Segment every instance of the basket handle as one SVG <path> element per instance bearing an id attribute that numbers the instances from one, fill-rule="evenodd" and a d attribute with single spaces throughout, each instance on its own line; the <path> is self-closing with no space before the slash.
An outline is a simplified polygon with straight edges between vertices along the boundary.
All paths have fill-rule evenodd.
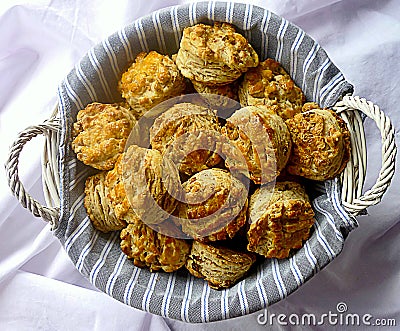
<path id="1" fill-rule="evenodd" d="M 395 171 L 395 161 L 397 150 L 395 143 L 395 137 L 394 128 L 389 118 L 380 110 L 378 106 L 363 98 L 347 95 L 332 108 L 345 120 L 350 131 L 352 152 L 349 162 L 341 176 L 342 188 L 342 204 L 347 211 L 355 216 L 361 213 L 368 207 L 379 203 L 383 195 L 389 186 Z M 10 148 L 9 155 L 5 165 L 8 182 L 12 192 L 18 199 L 22 206 L 28 209 L 34 216 L 43 218 L 53 228 L 59 218 L 59 208 L 44 206 L 28 194 L 19 178 L 18 171 L 19 157 L 24 145 L 34 137 L 42 133 L 49 140 L 53 134 L 59 132 L 61 127 L 58 118 L 52 117 L 41 124 L 29 127 L 20 133 Z M 365 137 L 363 123 L 360 113 L 353 110 L 358 110 L 376 122 L 381 134 L 382 148 L 382 164 L 377 181 L 370 189 L 363 194 L 362 191 L 366 174 L 366 158 Z"/>
<path id="2" fill-rule="evenodd" d="M 334 108 L 346 122 L 350 131 L 351 136 L 352 154 L 346 168 L 341 177 L 342 185 L 342 202 L 345 209 L 355 216 L 363 212 L 368 207 L 378 203 L 388 188 L 395 171 L 395 161 L 397 150 L 395 142 L 395 135 L 394 128 L 390 120 L 379 108 L 379 107 L 366 99 L 355 96 L 346 95 L 336 104 Z M 372 187 L 363 194 L 362 190 L 365 178 L 367 161 L 365 143 L 365 137 L 362 119 L 359 112 L 353 110 L 358 110 L 376 122 L 381 135 L 382 149 L 382 160 L 381 169 L 376 182 Z"/>
<path id="3" fill-rule="evenodd" d="M 5 165 L 6 172 L 9 186 L 12 192 L 17 198 L 23 207 L 27 208 L 34 216 L 42 218 L 50 224 L 52 229 L 54 228 L 59 216 L 59 208 L 44 206 L 30 195 L 26 191 L 20 179 L 18 172 L 19 157 L 24 145 L 34 137 L 41 135 L 48 136 L 55 132 L 59 132 L 60 128 L 59 119 L 51 118 L 38 125 L 30 126 L 18 134 L 17 138 L 11 146 L 9 152 L 8 158 Z"/>

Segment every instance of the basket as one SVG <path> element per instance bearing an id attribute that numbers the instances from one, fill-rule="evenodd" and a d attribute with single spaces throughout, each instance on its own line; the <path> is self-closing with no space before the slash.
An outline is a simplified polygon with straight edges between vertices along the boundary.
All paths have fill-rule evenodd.
<path id="1" fill-rule="evenodd" d="M 318 44 L 303 31 L 288 21 L 262 8 L 247 4 L 216 2 L 202 2 L 163 9 L 136 21 L 114 34 L 92 49 L 87 54 L 68 75 L 59 87 L 59 101 L 51 117 L 42 124 L 29 127 L 20 133 L 10 149 L 6 170 L 10 188 L 22 205 L 34 215 L 47 221 L 78 270 L 97 288 L 127 305 L 162 316 L 195 323 L 215 321 L 245 315 L 264 308 L 284 298 L 302 285 L 334 259 L 341 251 L 348 233 L 358 225 L 355 216 L 365 213 L 367 207 L 377 204 L 389 186 L 394 173 L 396 150 L 393 127 L 389 118 L 373 102 L 351 95 L 352 87 Z M 339 178 L 315 184 L 315 190 L 320 192 L 312 202 L 316 217 L 313 234 L 300 250 L 286 260 L 267 259 L 255 271 L 230 289 L 219 291 L 211 289 L 204 280 L 195 278 L 183 270 L 169 274 L 155 273 L 135 267 L 120 250 L 117 233 L 103 234 L 92 227 L 83 206 L 83 182 L 92 171 L 78 161 L 70 147 L 70 131 L 78 110 L 93 101 L 110 102 L 116 98 L 114 90 L 120 74 L 140 51 L 156 50 L 171 54 L 177 51 L 181 34 L 185 26 L 222 20 L 231 23 L 252 43 L 262 60 L 269 56 L 279 61 L 305 93 L 307 99 L 333 109 L 344 119 L 351 133 L 352 156 L 346 168 Z M 45 135 L 46 141 L 42 161 L 43 188 L 47 206 L 43 206 L 26 191 L 18 176 L 18 160 L 25 143 L 37 135 Z M 382 166 L 376 183 L 367 191 L 363 192 L 367 154 L 363 122 L 368 117 L 378 125 L 382 141 Z"/>

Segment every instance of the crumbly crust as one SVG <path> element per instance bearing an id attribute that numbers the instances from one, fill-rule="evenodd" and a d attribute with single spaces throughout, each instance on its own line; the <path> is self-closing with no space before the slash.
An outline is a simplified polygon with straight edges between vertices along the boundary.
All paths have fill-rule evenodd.
<path id="1" fill-rule="evenodd" d="M 127 101 L 134 112 L 138 119 L 148 110 L 165 100 L 182 94 L 185 89 L 185 81 L 183 77 L 172 59 L 167 55 L 162 55 L 153 50 L 148 53 L 139 53 L 136 58 L 134 63 L 124 72 L 118 84 L 118 88 L 123 98 Z"/>
<path id="2" fill-rule="evenodd" d="M 88 177 L 85 182 L 85 187 L 84 194 L 85 192 L 84 205 L 90 220 L 95 228 L 105 233 L 120 230 L 126 226 L 126 221 L 117 218 L 108 198 L 108 189 L 105 184 L 105 180 L 107 172 L 104 171 Z"/>
<path id="3" fill-rule="evenodd" d="M 271 106 L 274 111 L 284 119 L 292 118 L 295 114 L 300 113 L 305 100 L 305 96 L 299 87 L 297 87 L 289 75 L 277 61 L 271 59 L 267 59 L 259 64 L 257 67 L 249 69 L 245 74 L 239 89 L 239 93 L 240 103 L 244 106 L 262 104 Z"/>
<path id="4" fill-rule="evenodd" d="M 221 132 L 229 139 L 229 143 L 224 143 L 221 148 L 222 154 L 226 157 L 225 164 L 231 171 L 236 170 L 247 176 L 257 184 L 265 183 L 273 181 L 277 177 L 288 161 L 291 149 L 291 140 L 289 131 L 283 119 L 272 111 L 265 105 L 250 106 L 239 109 L 226 121 L 226 125 L 222 128 Z"/>
<path id="5" fill-rule="evenodd" d="M 159 151 L 140 147 L 135 145 L 130 145 L 123 157 L 123 181 L 127 196 L 131 206 L 135 213 L 141 220 L 147 224 L 159 224 L 170 216 L 174 211 L 178 202 L 182 197 L 183 190 L 182 189 L 178 170 L 174 163 L 166 157 L 162 157 Z"/>
<path id="6" fill-rule="evenodd" d="M 113 168 L 118 157 L 124 150 L 127 139 L 136 121 L 131 112 L 127 109 L 117 104 L 105 104 L 94 102 L 78 112 L 76 121 L 73 125 L 72 138 L 73 136 L 72 147 L 77 156 L 77 158 L 85 164 L 100 170 L 109 170 Z"/>
<path id="7" fill-rule="evenodd" d="M 185 182 L 183 186 L 185 193 L 186 202 L 178 205 L 178 214 L 181 221 L 182 231 L 195 239 L 202 241 L 212 241 L 223 240 L 231 238 L 245 225 L 247 219 L 246 214 L 248 205 L 247 196 L 247 190 L 243 183 L 238 180 L 225 170 L 214 168 L 212 169 L 204 170 L 194 175 Z"/>
<path id="8" fill-rule="evenodd" d="M 239 82 L 235 81 L 232 83 L 224 85 L 209 85 L 196 81 L 192 81 L 192 84 L 196 92 L 200 93 L 202 98 L 208 103 L 211 107 L 224 110 L 227 109 L 237 108 L 239 104 L 238 91 L 239 86 Z"/>
<path id="9" fill-rule="evenodd" d="M 295 182 L 277 182 L 275 187 L 263 186 L 255 191 L 250 198 L 249 205 L 249 209 L 250 227 L 247 233 L 248 243 L 247 249 L 252 252 L 255 252 L 268 258 L 284 258 L 288 257 L 291 250 L 302 247 L 304 240 L 308 239 L 311 226 L 314 224 L 314 213 L 310 203 L 309 198 L 303 186 Z"/>
<path id="10" fill-rule="evenodd" d="M 256 260 L 255 255 L 251 253 L 235 251 L 224 247 L 207 244 L 196 241 L 194 241 L 188 258 L 186 263 L 186 267 L 189 272 L 196 277 L 205 279 L 208 283 L 210 287 L 217 290 L 231 287 L 246 274 Z"/>
<path id="11" fill-rule="evenodd" d="M 177 164 L 180 172 L 191 175 L 202 170 L 210 168 L 218 164 L 222 160 L 216 152 L 216 140 L 220 133 L 220 128 L 217 117 L 214 111 L 204 107 L 190 103 L 180 103 L 173 106 L 158 117 L 154 122 L 150 130 L 150 142 L 153 149 L 161 152 L 163 156 L 167 155 L 171 160 Z"/>
<path id="12" fill-rule="evenodd" d="M 185 265 L 190 249 L 190 244 L 184 240 L 171 237 L 162 234 L 155 231 L 138 219 L 122 230 L 120 235 L 121 241 L 120 245 L 121 249 L 129 258 L 133 260 L 134 265 L 142 268 L 147 267 L 152 271 L 162 270 L 166 272 L 174 272 Z"/>
<path id="13" fill-rule="evenodd" d="M 124 154 L 121 154 L 118 158 L 114 168 L 112 170 L 108 171 L 105 180 L 105 185 L 108 192 L 107 197 L 116 216 L 119 220 L 123 220 L 128 223 L 134 222 L 138 217 L 132 208 L 126 194 L 123 178 L 124 167 L 123 162 Z"/>
<path id="14" fill-rule="evenodd" d="M 207 25 L 201 23 L 184 29 L 178 52 L 176 58 L 176 64 L 184 76 L 192 80 L 212 85 L 217 84 L 227 84 L 232 82 L 238 78 L 251 67 L 257 66 L 259 61 L 257 53 L 243 36 L 236 32 L 232 24 L 215 22 L 213 26 Z"/>
<path id="15" fill-rule="evenodd" d="M 298 114 L 293 118 L 285 121 L 289 128 L 293 144 L 293 149 L 288 164 L 288 172 L 295 175 L 299 175 L 309 179 L 323 181 L 335 177 L 343 171 L 350 157 L 350 134 L 345 123 L 334 111 L 327 109 L 321 109 L 314 103 L 304 105 L 305 112 Z"/>
<path id="16" fill-rule="evenodd" d="M 194 88 L 198 93 L 215 94 L 229 98 L 237 101 L 239 100 L 238 95 L 238 88 L 239 86 L 237 81 L 234 82 L 229 84 L 223 85 L 207 85 L 203 83 L 195 81 L 192 81 L 193 86 Z"/>

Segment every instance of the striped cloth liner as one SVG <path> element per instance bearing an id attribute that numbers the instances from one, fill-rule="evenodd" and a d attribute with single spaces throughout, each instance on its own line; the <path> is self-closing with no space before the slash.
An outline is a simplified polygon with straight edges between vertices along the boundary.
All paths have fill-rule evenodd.
<path id="1" fill-rule="evenodd" d="M 341 252 L 346 236 L 358 224 L 342 208 L 339 196 L 340 187 L 337 179 L 318 186 L 318 192 L 323 191 L 312 202 L 317 217 L 310 239 L 290 258 L 282 260 L 268 259 L 246 278 L 230 289 L 219 291 L 211 289 L 204 280 L 195 278 L 183 269 L 171 274 L 155 273 L 134 267 L 120 250 L 118 233 L 104 234 L 93 229 L 83 205 L 84 180 L 94 172 L 76 160 L 70 146 L 71 128 L 78 111 L 90 102 L 112 102 L 119 99 L 116 89 L 118 78 L 140 51 L 156 50 L 163 53 L 174 54 L 177 50 L 184 27 L 201 22 L 223 21 L 233 23 L 250 41 L 262 60 L 268 57 L 278 60 L 290 74 L 298 86 L 302 87 L 308 100 L 312 100 L 324 107 L 332 106 L 342 95 L 352 92 L 352 88 L 335 65 L 331 62 L 322 48 L 303 31 L 288 21 L 262 8 L 246 4 L 215 2 L 201 2 L 163 9 L 136 21 L 117 32 L 90 50 L 61 83 L 58 89 L 62 128 L 60 149 L 60 181 L 61 209 L 59 225 L 55 233 L 78 270 L 97 288 L 127 305 L 166 317 L 195 323 L 220 320 L 252 313 L 284 298 L 294 291 L 330 262 Z"/>

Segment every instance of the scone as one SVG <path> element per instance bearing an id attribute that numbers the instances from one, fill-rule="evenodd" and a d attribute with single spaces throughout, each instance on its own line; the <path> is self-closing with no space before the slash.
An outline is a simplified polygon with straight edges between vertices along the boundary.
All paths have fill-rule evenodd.
<path id="1" fill-rule="evenodd" d="M 153 149 L 158 151 L 164 156 L 168 156 L 178 167 L 180 172 L 191 175 L 204 169 L 212 168 L 222 160 L 216 152 L 216 143 L 220 134 L 220 128 L 217 117 L 214 111 L 198 105 L 190 103 L 178 103 L 167 110 L 158 117 L 156 119 L 150 129 L 150 142 Z"/>
<path id="2" fill-rule="evenodd" d="M 274 111 L 284 119 L 292 118 L 295 114 L 300 113 L 305 100 L 305 96 L 301 90 L 294 82 L 289 75 L 278 62 L 271 59 L 267 59 L 259 64 L 257 67 L 249 69 L 245 74 L 239 89 L 239 93 L 240 103 L 244 106 L 263 104 L 271 106 Z"/>
<path id="3" fill-rule="evenodd" d="M 95 102 L 90 104 L 85 108 L 78 112 L 76 121 L 73 125 L 72 136 L 72 147 L 77 156 L 77 158 L 85 164 L 100 170 L 109 170 L 113 168 L 118 157 L 124 150 L 127 139 L 136 122 L 135 118 L 129 110 L 117 104 L 104 104 Z"/>
<path id="4" fill-rule="evenodd" d="M 138 119 L 148 110 L 165 100 L 182 94 L 185 89 L 185 81 L 174 62 L 168 55 L 162 55 L 153 50 L 148 53 L 139 53 L 136 58 L 134 63 L 123 73 L 118 85 L 119 90 L 122 96 L 129 104 Z"/>
<path id="5" fill-rule="evenodd" d="M 183 193 L 178 170 L 174 163 L 166 157 L 163 157 L 159 151 L 144 148 L 134 145 L 130 145 L 123 156 L 123 170 L 122 179 L 127 197 L 134 212 L 142 221 L 148 225 L 160 223 L 169 217 L 174 211 L 179 200 L 183 198 Z"/>
<path id="6" fill-rule="evenodd" d="M 132 208 L 129 200 L 126 193 L 124 179 L 123 181 L 124 166 L 123 162 L 124 154 L 121 154 L 118 158 L 114 168 L 106 173 L 105 184 L 108 193 L 107 197 L 111 205 L 111 209 L 115 212 L 116 218 L 127 223 L 135 222 L 138 217 L 135 212 Z"/>
<path id="7" fill-rule="evenodd" d="M 122 219 L 117 218 L 108 198 L 108 187 L 105 185 L 106 171 L 103 171 L 88 177 L 85 182 L 85 187 L 84 194 L 85 192 L 84 205 L 90 220 L 95 228 L 105 233 L 112 231 L 120 230 L 126 226 L 126 222 Z"/>
<path id="8" fill-rule="evenodd" d="M 232 286 L 245 275 L 256 260 L 256 258 L 254 254 L 246 252 L 241 252 L 223 247 L 219 247 L 194 241 L 188 258 L 186 263 L 186 267 L 191 274 L 196 277 L 205 279 L 211 288 L 218 290 L 228 288 Z"/>
<path id="9" fill-rule="evenodd" d="M 179 203 L 177 210 L 183 232 L 200 241 L 213 241 L 233 238 L 236 233 L 243 227 L 246 222 L 246 213 L 248 204 L 247 197 L 248 191 L 244 184 L 225 170 L 217 168 L 213 168 L 199 172 L 188 179 L 183 185 L 185 192 L 185 202 Z"/>
<path id="10" fill-rule="evenodd" d="M 221 131 L 223 135 L 227 137 L 228 141 L 223 143 L 220 148 L 225 158 L 225 165 L 232 171 L 238 171 L 247 176 L 256 184 L 262 184 L 273 181 L 277 177 L 288 161 L 291 149 L 291 140 L 289 131 L 283 119 L 272 111 L 265 105 L 250 106 L 239 109 L 230 117 L 226 120 L 226 124 Z"/>
<path id="11" fill-rule="evenodd" d="M 126 254 L 128 258 L 133 260 L 134 265 L 142 268 L 147 267 L 152 271 L 162 270 L 166 272 L 173 272 L 185 265 L 190 249 L 190 244 L 184 240 L 171 237 L 158 233 L 142 222 L 138 218 L 134 223 L 130 224 L 122 230 L 120 236 L 121 240 L 120 245 L 122 251 Z"/>
<path id="12" fill-rule="evenodd" d="M 286 121 L 288 127 L 290 132 L 293 144 L 292 152 L 288 164 L 288 172 L 294 175 L 299 175 L 309 179 L 321 181 L 335 177 L 343 171 L 350 157 L 350 134 L 344 121 L 334 111 L 327 109 L 320 109 L 315 103 L 308 103 L 304 105 L 305 112 L 301 113 Z"/>
<path id="13" fill-rule="evenodd" d="M 257 253 L 268 258 L 285 258 L 289 256 L 290 250 L 301 248 L 304 240 L 308 239 L 311 227 L 314 223 L 314 214 L 307 194 L 303 186 L 298 183 L 292 182 L 277 182 L 275 187 L 267 185 L 257 189 L 251 196 L 249 202 L 249 209 L 250 227 L 247 234 L 248 240 L 247 250 Z"/>
<path id="14" fill-rule="evenodd" d="M 193 86 L 196 91 L 201 94 L 204 99 L 209 103 L 211 107 L 222 108 L 231 108 L 238 107 L 239 103 L 238 92 L 239 83 L 236 81 L 232 83 L 224 85 L 209 85 L 196 81 L 192 81 Z"/>
<path id="15" fill-rule="evenodd" d="M 226 84 L 233 82 L 251 67 L 256 67 L 259 61 L 258 55 L 242 34 L 236 33 L 232 24 L 216 22 L 213 26 L 207 25 L 201 23 L 185 28 L 183 34 L 178 52 L 176 58 L 176 63 L 183 76 L 192 80 L 211 85 Z"/>

